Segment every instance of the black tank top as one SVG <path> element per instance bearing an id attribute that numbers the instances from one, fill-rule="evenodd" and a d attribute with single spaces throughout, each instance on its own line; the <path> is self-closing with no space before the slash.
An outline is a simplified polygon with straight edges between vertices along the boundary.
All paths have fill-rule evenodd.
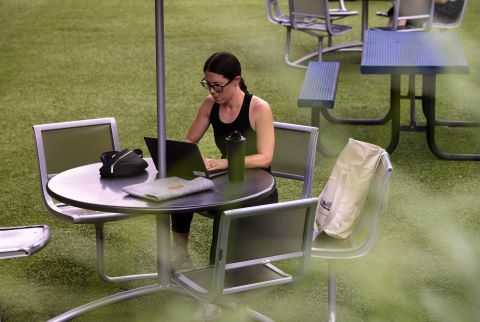
<path id="1" fill-rule="evenodd" d="M 257 137 L 256 132 L 251 127 L 249 120 L 249 111 L 252 94 L 245 93 L 244 99 L 239 113 L 236 119 L 230 123 L 224 123 L 220 120 L 219 111 L 219 103 L 214 103 L 211 110 L 209 118 L 213 128 L 215 141 L 216 145 L 222 154 L 222 158 L 226 158 L 227 155 L 225 139 L 235 130 L 239 131 L 246 139 L 245 154 L 250 155 L 257 153 L 257 144 L 256 146 Z"/>
<path id="2" fill-rule="evenodd" d="M 226 158 L 227 155 L 225 139 L 235 130 L 239 131 L 246 139 L 245 155 L 257 154 L 257 137 L 256 133 L 251 127 L 249 119 L 249 112 L 252 95 L 246 92 L 244 98 L 240 112 L 236 119 L 231 123 L 224 123 L 220 120 L 219 111 L 219 104 L 215 103 L 213 105 L 210 114 L 209 119 L 214 131 L 214 137 L 216 145 L 221 152 L 222 158 Z M 258 204 L 274 203 L 278 202 L 278 193 L 276 187 L 274 192 L 265 199 L 261 200 Z M 270 173 L 271 173 L 271 167 L 263 169 Z"/>

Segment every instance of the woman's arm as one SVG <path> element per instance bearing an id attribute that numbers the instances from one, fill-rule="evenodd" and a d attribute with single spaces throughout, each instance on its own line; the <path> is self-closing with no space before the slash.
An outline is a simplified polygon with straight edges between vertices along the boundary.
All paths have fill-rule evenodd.
<path id="1" fill-rule="evenodd" d="M 245 168 L 267 168 L 270 166 L 273 156 L 275 140 L 274 134 L 273 117 L 270 105 L 265 101 L 255 96 L 252 99 L 252 103 L 250 109 L 250 122 L 257 135 L 257 154 L 246 156 L 245 161 Z"/>
<path id="2" fill-rule="evenodd" d="M 210 124 L 209 119 L 210 112 L 214 102 L 213 98 L 209 94 L 204 100 L 200 106 L 199 110 L 188 131 L 184 141 L 197 144 L 203 136 L 207 130 Z"/>

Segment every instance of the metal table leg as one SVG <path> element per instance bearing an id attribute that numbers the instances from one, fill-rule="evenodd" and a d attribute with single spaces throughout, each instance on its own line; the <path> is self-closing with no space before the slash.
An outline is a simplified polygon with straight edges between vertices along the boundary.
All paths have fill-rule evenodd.
<path id="1" fill-rule="evenodd" d="M 362 43 L 364 43 L 364 39 L 366 32 L 368 29 L 368 20 L 369 4 L 368 0 L 362 0 L 362 24 L 361 37 Z"/>
<path id="2" fill-rule="evenodd" d="M 134 289 L 119 293 L 106 297 L 97 300 L 78 307 L 68 311 L 62 314 L 47 321 L 48 322 L 58 322 L 69 321 L 80 316 L 93 311 L 102 307 L 139 297 L 157 293 L 161 291 L 166 291 L 175 292 L 183 294 L 183 292 L 181 288 L 175 285 L 173 285 L 167 289 L 159 285 L 152 285 L 150 286 L 142 287 Z"/>
<path id="3" fill-rule="evenodd" d="M 319 134 L 320 132 L 320 108 L 311 108 L 311 123 L 313 127 L 317 127 L 319 130 Z M 320 134 L 317 143 L 317 151 L 321 153 L 323 155 L 327 157 L 333 157 L 336 155 L 330 151 L 325 147 L 322 144 L 320 138 Z"/>
<path id="4" fill-rule="evenodd" d="M 364 125 L 382 125 L 387 123 L 391 118 L 391 116 L 389 112 L 384 116 L 380 118 L 372 119 L 356 119 L 338 118 L 331 115 L 329 110 L 328 110 L 324 108 L 323 107 L 321 111 L 324 118 L 331 123 L 345 124 Z"/>
<path id="5" fill-rule="evenodd" d="M 435 126 L 438 124 L 435 118 L 435 106 L 436 84 L 436 75 L 424 75 L 422 82 L 422 105 L 424 105 L 427 122 L 427 141 L 430 148 L 432 152 L 438 157 L 442 159 L 453 160 L 480 160 L 480 154 L 466 154 L 448 153 L 441 150 L 438 146 L 435 139 Z"/>
<path id="6" fill-rule="evenodd" d="M 391 140 L 386 150 L 390 155 L 395 149 L 398 144 L 399 140 L 400 126 L 400 96 L 401 74 L 392 74 L 391 77 L 390 103 L 390 108 L 389 113 L 391 116 Z"/>
<path id="7" fill-rule="evenodd" d="M 172 292 L 180 294 L 187 294 L 183 289 L 172 283 L 170 256 L 170 215 L 159 215 L 156 217 L 157 233 L 157 254 L 158 276 L 158 284 L 137 288 L 111 295 L 91 302 L 70 310 L 49 320 L 48 322 L 58 322 L 69 321 L 75 318 L 93 311 L 102 307 L 139 297 L 153 294 L 164 291 Z M 131 278 L 132 281 L 139 278 Z"/>
<path id="8" fill-rule="evenodd" d="M 157 279 L 159 273 L 149 273 L 137 274 L 118 276 L 110 276 L 106 273 L 105 264 L 105 255 L 104 232 L 104 223 L 95 223 L 96 235 L 96 242 L 97 264 L 97 271 L 101 279 L 109 283 L 118 283 L 122 282 L 139 280 L 148 279 Z"/>

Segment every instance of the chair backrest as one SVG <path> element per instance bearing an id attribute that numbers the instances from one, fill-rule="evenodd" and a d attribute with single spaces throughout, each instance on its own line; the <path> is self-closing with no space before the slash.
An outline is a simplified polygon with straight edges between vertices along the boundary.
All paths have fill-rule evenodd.
<path id="1" fill-rule="evenodd" d="M 455 28 L 460 26 L 463 21 L 466 9 L 467 4 L 467 0 L 449 0 L 446 4 L 435 4 L 434 11 L 432 28 L 448 29 Z"/>
<path id="2" fill-rule="evenodd" d="M 348 26 L 334 25 L 331 21 L 337 18 L 347 17 L 342 15 L 338 16 L 338 13 L 342 11 L 345 12 L 347 11 L 343 3 L 339 3 L 339 9 L 330 9 L 328 0 L 289 0 L 289 4 L 290 22 L 293 29 L 297 29 L 299 25 L 302 27 L 298 29 L 308 29 L 313 28 L 314 30 L 326 32 L 330 35 L 335 35 L 344 33 L 347 30 L 351 30 Z M 322 20 L 319 23 L 316 19 Z"/>
<path id="3" fill-rule="evenodd" d="M 373 248 L 378 232 L 381 217 L 384 213 L 386 209 L 388 199 L 389 183 L 390 177 L 393 170 L 388 153 L 384 152 L 375 171 L 373 179 L 369 189 L 366 202 L 363 209 L 356 222 L 347 246 L 338 247 L 334 244 L 345 245 L 344 240 L 337 240 L 332 238 L 333 242 L 328 246 L 323 247 L 320 242 L 312 248 L 312 256 L 317 257 L 330 259 L 341 258 L 355 258 L 360 257 L 366 254 Z"/>
<path id="4" fill-rule="evenodd" d="M 434 0 L 396 0 L 392 20 L 392 30 L 401 31 L 399 24 L 400 20 L 408 20 L 408 28 L 403 29 L 403 31 L 428 31 L 432 27 L 434 4 Z"/>
<path id="5" fill-rule="evenodd" d="M 313 17 L 318 18 L 323 20 L 327 18 L 329 13 L 328 8 L 328 1 L 324 0 L 314 0 L 316 1 L 308 0 L 289 0 L 289 4 L 290 14 L 299 17 Z"/>
<path id="6" fill-rule="evenodd" d="M 295 30 L 297 27 L 297 23 L 311 20 L 312 19 L 319 19 L 324 21 L 327 31 L 331 31 L 331 22 L 329 12 L 328 0 L 317 0 L 313 1 L 309 0 L 289 0 L 289 5 L 290 21 L 291 25 Z"/>
<path id="7" fill-rule="evenodd" d="M 36 146 L 38 166 L 40 175 L 40 181 L 43 200 L 47 209 L 51 214 L 65 219 L 63 214 L 57 214 L 58 210 L 54 202 L 46 190 L 47 181 L 58 173 L 76 167 L 100 161 L 100 154 L 103 152 L 120 149 L 116 123 L 114 118 L 95 119 L 37 125 L 33 126 L 34 135 Z"/>
<path id="8" fill-rule="evenodd" d="M 310 198 L 291 201 L 225 211 L 221 217 L 215 261 L 214 283 L 218 284 L 218 289 L 223 289 L 225 271 L 261 265 L 281 260 L 300 258 L 301 264 L 299 276 L 303 276 L 310 253 L 314 218 L 318 198 Z M 261 281 L 262 287 L 268 285 L 268 281 Z M 260 285 L 250 285 L 251 288 L 256 288 Z M 273 284 L 279 281 L 272 281 Z"/>
<path id="9" fill-rule="evenodd" d="M 0 259 L 2 259 L 29 256 L 37 252 L 46 246 L 50 239 L 51 233 L 49 227 L 46 225 L 34 225 L 32 226 L 2 227 L 0 227 Z"/>
<path id="10" fill-rule="evenodd" d="M 389 188 L 389 181 L 391 173 L 393 169 L 388 154 L 385 152 L 382 156 L 376 170 L 369 190 L 364 208 L 356 223 L 350 239 L 354 246 L 362 246 L 369 250 L 373 248 L 378 232 L 381 217 L 385 212 L 388 200 Z"/>
<path id="11" fill-rule="evenodd" d="M 318 128 L 308 126 L 278 122 L 274 122 L 275 134 L 275 147 L 274 154 L 271 166 L 272 174 L 275 176 L 290 179 L 303 181 L 303 188 L 300 198 L 311 198 L 314 169 L 315 165 L 316 150 L 318 135 Z"/>

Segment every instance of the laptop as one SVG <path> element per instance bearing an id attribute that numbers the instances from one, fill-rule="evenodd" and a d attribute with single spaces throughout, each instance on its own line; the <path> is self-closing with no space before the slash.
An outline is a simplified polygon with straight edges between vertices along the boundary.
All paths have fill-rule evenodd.
<path id="1" fill-rule="evenodd" d="M 198 176 L 209 178 L 213 178 L 220 175 L 227 173 L 227 169 L 211 171 L 207 170 L 199 149 L 196 144 L 180 141 L 166 140 L 166 163 L 167 177 L 179 177 L 185 179 L 192 179 Z M 158 172 L 158 145 L 157 138 L 148 137 L 144 137 L 145 142 L 157 170 Z"/>

